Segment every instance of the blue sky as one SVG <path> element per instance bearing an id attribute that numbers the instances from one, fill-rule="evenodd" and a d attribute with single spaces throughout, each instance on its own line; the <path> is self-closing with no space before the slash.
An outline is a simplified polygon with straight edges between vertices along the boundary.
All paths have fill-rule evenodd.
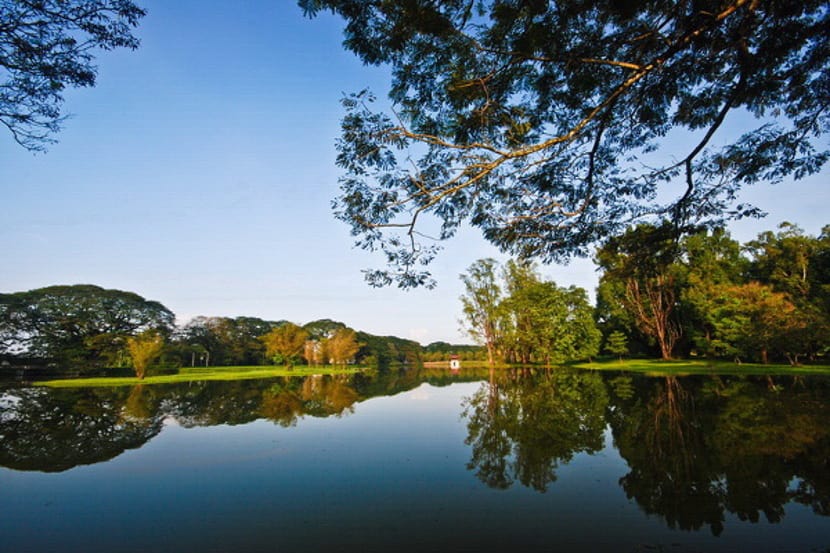
<path id="1" fill-rule="evenodd" d="M 440 286 L 434 290 L 372 289 L 365 284 L 360 269 L 378 266 L 380 259 L 354 247 L 346 226 L 331 217 L 330 202 L 338 191 L 334 143 L 339 131 L 341 95 L 368 87 L 381 96 L 388 88 L 387 70 L 366 66 L 342 47 L 342 22 L 327 13 L 309 21 L 291 0 L 220 2 L 137 0 L 148 12 L 137 32 L 143 43 L 138 50 L 109 52 L 98 55 L 99 76 L 96 88 L 67 91 L 64 111 L 74 114 L 47 153 L 33 155 L 15 144 L 8 133 L 0 134 L 0 192 L 4 212 L 0 222 L 0 292 L 10 292 L 57 284 L 89 283 L 136 292 L 166 305 L 183 321 L 197 315 L 252 316 L 303 323 L 320 318 L 336 318 L 357 329 L 420 340 L 468 341 L 459 330 L 461 284 L 458 277 L 476 259 L 488 256 L 504 259 L 472 229 L 449 242 L 432 268 Z M 798 183 L 753 187 L 741 196 L 770 213 L 767 219 L 735 223 L 732 235 L 743 242 L 787 219 L 815 235 L 828 222 L 830 169 Z M 576 284 L 593 291 L 597 276 L 591 263 L 582 259 L 566 267 L 544 267 L 542 272 L 562 285 Z"/>

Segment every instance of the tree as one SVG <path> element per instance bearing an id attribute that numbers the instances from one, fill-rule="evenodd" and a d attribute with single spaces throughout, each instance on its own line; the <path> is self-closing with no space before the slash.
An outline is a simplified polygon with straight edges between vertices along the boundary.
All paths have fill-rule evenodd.
<path id="1" fill-rule="evenodd" d="M 148 366 L 159 357 L 164 347 L 164 339 L 156 330 L 147 330 L 135 336 L 128 337 L 126 341 L 128 350 L 132 359 L 137 378 L 144 379 Z"/>
<path id="2" fill-rule="evenodd" d="M 695 347 L 708 356 L 730 355 L 735 353 L 731 345 L 718 336 L 716 329 L 720 322 L 716 320 L 719 313 L 718 306 L 730 289 L 744 283 L 749 261 L 741 255 L 741 245 L 731 238 L 728 232 L 723 229 L 714 229 L 711 233 L 701 232 L 686 237 L 681 244 L 681 262 L 685 268 L 686 274 L 685 285 L 680 294 L 681 302 L 685 307 L 684 312 L 687 318 L 686 329 Z"/>
<path id="3" fill-rule="evenodd" d="M 345 364 L 352 360 L 360 349 L 361 345 L 357 340 L 355 331 L 347 328 L 342 328 L 335 331 L 327 341 L 326 346 L 327 354 L 333 364 Z"/>
<path id="4" fill-rule="evenodd" d="M 31 151 L 43 150 L 45 145 L 55 141 L 49 136 L 59 131 L 65 116 L 61 116 L 62 93 L 67 86 L 80 87 L 94 87 L 97 72 L 93 54 L 96 49 L 109 50 L 120 47 L 136 49 L 140 41 L 131 33 L 146 12 L 129 0 L 1 0 L 0 6 L 0 122 L 8 128 L 16 142 Z"/>
<path id="5" fill-rule="evenodd" d="M 321 340 L 306 340 L 303 347 L 303 357 L 309 365 L 318 366 L 324 363 L 326 352 L 326 339 Z"/>
<path id="6" fill-rule="evenodd" d="M 737 353 L 750 354 L 756 352 L 762 363 L 767 364 L 770 351 L 774 349 L 790 356 L 795 360 L 800 351 L 791 347 L 798 348 L 798 340 L 792 340 L 792 336 L 804 328 L 804 322 L 799 316 L 795 306 L 788 300 L 785 294 L 774 291 L 771 286 L 752 281 L 742 286 L 732 287 L 723 295 L 715 317 L 717 334 L 726 342 L 734 344 Z"/>
<path id="7" fill-rule="evenodd" d="M 677 246 L 671 236 L 672 230 L 671 225 L 665 224 L 660 226 L 642 225 L 630 229 L 620 237 L 609 240 L 597 253 L 597 262 L 604 271 L 600 279 L 600 288 L 608 286 L 621 292 L 614 297 L 619 308 L 629 313 L 639 331 L 656 342 L 663 359 L 671 359 L 674 348 L 682 333 L 682 328 L 677 318 L 676 310 L 680 297 L 679 267 L 675 262 L 678 256 Z"/>
<path id="8" fill-rule="evenodd" d="M 583 289 L 575 287 L 566 288 L 558 287 L 553 281 L 543 281 L 529 267 L 518 270 L 519 278 L 513 275 L 512 282 L 508 287 L 513 292 L 504 300 L 502 308 L 505 320 L 505 351 L 511 359 L 522 363 L 543 362 L 548 365 L 592 357 L 598 352 L 601 337 L 593 318 L 593 310 Z M 508 273 L 515 271 L 517 264 L 508 263 Z"/>
<path id="9" fill-rule="evenodd" d="M 613 355 L 619 356 L 621 362 L 622 360 L 622 356 L 628 354 L 628 344 L 626 335 L 619 331 L 614 331 L 608 336 L 605 347 L 605 350 Z"/>
<path id="10" fill-rule="evenodd" d="M 502 251 L 547 262 L 587 254 L 590 245 L 624 230 L 629 224 L 671 218 L 680 232 L 688 220 L 717 225 L 729 218 L 759 214 L 752 206 L 732 204 L 740 187 L 751 183 L 801 177 L 821 170 L 829 155 L 815 146 L 830 124 L 827 89 L 830 79 L 830 13 L 824 0 L 797 2 L 752 2 L 745 0 L 682 2 L 597 2 L 373 0 L 298 0 L 308 16 L 327 9 L 346 18 L 344 45 L 368 64 L 387 64 L 392 69 L 389 110 L 376 107 L 374 95 L 365 91 L 346 97 L 337 162 L 343 170 L 340 195 L 334 202 L 335 216 L 350 225 L 360 247 L 384 250 L 389 267 L 366 273 L 370 284 L 434 285 L 424 266 L 435 257 L 439 245 L 423 238 L 450 239 L 462 224 L 471 224 Z M 714 139 L 734 111 L 755 117 L 759 124 L 733 139 Z"/>
<path id="11" fill-rule="evenodd" d="M 830 305 L 828 293 L 830 289 L 830 276 L 826 264 L 828 244 L 825 233 L 818 238 L 807 235 L 796 225 L 785 222 L 779 225 L 779 231 L 775 233 L 769 231 L 761 233 L 756 240 L 749 242 L 746 246 L 752 257 L 749 272 L 752 278 L 771 286 L 774 291 L 785 294 L 789 302 L 794 305 L 801 323 L 799 331 L 788 336 L 788 345 L 792 354 L 804 354 L 814 357 L 826 350 L 830 335 Z"/>
<path id="12" fill-rule="evenodd" d="M 162 334 L 168 334 L 173 326 L 174 314 L 159 302 L 151 301 L 131 292 L 104 289 L 93 285 L 73 285 L 69 286 L 55 286 L 8 294 L 0 294 L 0 334 L 3 338 L 2 352 L 84 366 L 112 365 L 123 348 L 125 338 L 152 328 Z"/>
<path id="13" fill-rule="evenodd" d="M 194 318 L 185 325 L 179 333 L 180 340 L 190 346 L 183 354 L 187 358 L 182 361 L 190 364 L 194 351 L 205 350 L 210 358 L 210 363 L 215 366 L 228 365 L 255 365 L 264 363 L 264 344 L 258 339 L 278 324 L 253 317 L 208 317 L 200 316 Z"/>
<path id="14" fill-rule="evenodd" d="M 583 289 L 574 287 L 561 288 L 551 281 L 543 281 L 533 264 L 511 260 L 503 267 L 501 280 L 497 280 L 498 265 L 492 258 L 476 261 L 469 269 L 469 274 L 461 276 L 468 291 L 461 299 L 470 334 L 487 347 L 489 360 L 492 366 L 496 352 L 508 361 L 523 363 L 544 362 L 549 364 L 596 355 L 601 337 L 593 319 L 593 310 Z"/>
<path id="15" fill-rule="evenodd" d="M 274 358 L 281 358 L 284 364 L 289 367 L 293 366 L 295 358 L 303 352 L 308 333 L 300 327 L 292 323 L 287 323 L 275 328 L 260 338 L 265 345 L 267 356 Z"/>
<path id="16" fill-rule="evenodd" d="M 486 347 L 488 360 L 491 366 L 494 364 L 497 339 L 497 326 L 498 310 L 501 297 L 501 290 L 497 282 L 496 270 L 497 262 L 491 258 L 477 260 L 468 268 L 467 273 L 460 276 L 465 288 L 465 294 L 461 296 L 462 309 L 467 325 L 466 329 L 468 333 L 476 342 Z"/>

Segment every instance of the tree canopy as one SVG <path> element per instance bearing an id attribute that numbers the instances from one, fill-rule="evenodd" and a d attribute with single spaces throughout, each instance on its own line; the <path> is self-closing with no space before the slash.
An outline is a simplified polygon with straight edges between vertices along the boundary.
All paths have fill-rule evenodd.
<path id="1" fill-rule="evenodd" d="M 0 353 L 22 354 L 71 364 L 112 366 L 118 353 L 123 351 L 125 337 L 150 329 L 168 334 L 174 325 L 174 314 L 159 302 L 147 300 L 135 293 L 89 285 L 59 285 L 27 291 L 0 295 Z"/>
<path id="2" fill-rule="evenodd" d="M 465 222 L 481 230 L 485 238 L 509 254 L 550 262 L 588 254 L 591 245 L 636 223 L 671 218 L 679 231 L 689 222 L 717 225 L 729 218 L 758 215 L 758 209 L 733 202 L 740 187 L 749 184 L 801 177 L 818 171 L 829 157 L 819 139 L 827 132 L 830 115 L 830 11 L 822 0 L 773 2 L 740 0 L 685 2 L 549 2 L 534 0 L 397 0 L 298 0 L 309 16 L 327 9 L 346 18 L 345 45 L 367 63 L 392 67 L 389 110 L 381 107 L 367 90 L 346 97 L 337 162 L 344 169 L 339 197 L 334 201 L 335 216 L 349 224 L 361 248 L 384 250 L 389 266 L 366 272 L 370 284 L 408 287 L 435 284 L 425 266 L 435 257 L 441 241 L 451 238 Z M 734 138 L 720 131 L 735 112 L 758 123 Z"/>
<path id="3" fill-rule="evenodd" d="M 46 144 L 54 141 L 51 135 L 58 132 L 65 117 L 61 115 L 63 91 L 67 86 L 80 87 L 94 86 L 97 72 L 93 55 L 96 49 L 110 50 L 118 47 L 137 48 L 140 41 L 131 33 L 146 12 L 129 0 L 0 0 L 0 121 L 12 134 L 15 141 L 29 150 L 43 150 Z"/>

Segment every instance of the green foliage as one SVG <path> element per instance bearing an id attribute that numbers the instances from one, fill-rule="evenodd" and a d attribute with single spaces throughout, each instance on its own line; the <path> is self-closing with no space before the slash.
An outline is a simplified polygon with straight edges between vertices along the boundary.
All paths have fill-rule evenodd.
<path id="1" fill-rule="evenodd" d="M 675 3 L 447 1 L 393 0 L 299 0 L 308 15 L 328 9 L 346 19 L 345 46 L 368 64 L 388 64 L 393 74 L 389 95 L 393 106 L 386 113 L 378 110 L 373 95 L 366 90 L 346 97 L 337 162 L 343 170 L 334 216 L 349 224 L 360 248 L 385 251 L 389 267 L 366 273 L 370 284 L 412 286 L 435 284 L 423 266 L 433 259 L 439 247 L 418 237 L 451 238 L 464 223 L 480 228 L 485 238 L 510 255 L 549 262 L 587 253 L 590 245 L 621 232 L 630 221 L 655 221 L 669 215 L 681 232 L 688 221 L 719 227 L 726 219 L 758 215 L 755 207 L 733 203 L 741 187 L 761 181 L 774 182 L 818 172 L 829 158 L 816 139 L 829 131 L 827 84 L 830 11 L 822 0 L 777 3 L 744 1 Z M 735 111 L 758 120 L 737 137 L 718 138 L 723 123 Z M 436 219 L 439 229 L 418 232 Z M 666 138 L 692 136 L 688 141 Z"/>
<path id="2" fill-rule="evenodd" d="M 213 366 L 244 365 L 262 364 L 266 362 L 264 344 L 259 338 L 281 324 L 252 317 L 229 318 L 225 317 L 199 317 L 190 320 L 178 333 L 180 348 L 181 365 L 199 364 L 200 359 Z"/>
<path id="3" fill-rule="evenodd" d="M 597 251 L 596 260 L 603 271 L 600 281 L 601 294 L 606 311 L 605 315 L 611 317 L 623 313 L 624 329 L 630 325 L 638 330 L 643 336 L 657 344 L 662 359 L 670 359 L 682 332 L 677 311 L 678 300 L 685 275 L 682 266 L 677 263 L 678 249 L 672 224 L 665 222 L 659 226 L 641 225 L 628 229 L 625 233 L 608 241 Z"/>
<path id="4" fill-rule="evenodd" d="M 415 368 L 420 367 L 422 363 L 421 352 L 422 346 L 417 342 L 393 336 L 378 336 L 363 332 L 357 332 L 356 337 L 361 346 L 355 357 L 358 363 L 368 365 L 384 371 L 394 368 Z"/>
<path id="5" fill-rule="evenodd" d="M 622 360 L 622 357 L 628 353 L 628 341 L 626 335 L 619 331 L 613 331 L 608 337 L 604 348 L 607 352 L 617 356 Z"/>
<path id="6" fill-rule="evenodd" d="M 92 285 L 74 285 L 70 286 L 54 286 L 23 292 L 0 294 L 0 352 L 53 361 L 64 365 L 86 367 L 115 366 L 124 364 L 119 359 L 127 337 L 152 328 L 163 335 L 169 334 L 173 328 L 174 314 L 160 303 L 147 300 L 134 293 L 117 290 L 108 290 Z"/>
<path id="7" fill-rule="evenodd" d="M 127 348 L 129 352 L 137 378 L 141 380 L 145 378 L 147 369 L 161 354 L 164 344 L 164 339 L 156 330 L 147 330 L 135 336 L 128 337 L 126 340 Z"/>
<path id="8" fill-rule="evenodd" d="M 804 358 L 814 361 L 826 352 L 830 333 L 830 313 L 826 296 L 830 274 L 826 266 L 828 243 L 826 235 L 816 238 L 805 235 L 797 226 L 784 223 L 779 233 L 765 232 L 743 248 L 723 230 L 699 231 L 679 241 L 673 240 L 669 227 L 639 226 L 610 241 L 598 251 L 597 260 L 603 270 L 598 291 L 598 315 L 607 333 L 623 331 L 637 340 L 636 333 L 658 345 L 663 357 L 678 345 L 686 355 L 693 353 L 713 358 L 769 360 L 776 357 L 797 365 Z M 675 337 L 674 342 L 663 339 L 666 335 Z"/>
<path id="9" fill-rule="evenodd" d="M 55 141 L 49 136 L 59 130 L 65 117 L 60 115 L 64 89 L 68 86 L 77 87 L 94 86 L 96 75 L 93 53 L 95 49 L 110 50 L 118 47 L 137 48 L 140 41 L 131 33 L 146 12 L 128 0 L 41 0 L 36 2 L 6 0 L 0 3 L 0 113 L 0 122 L 10 130 L 14 139 L 22 146 L 33 151 L 43 150 L 46 144 Z"/>
<path id="10" fill-rule="evenodd" d="M 555 283 L 541 279 L 532 265 L 509 261 L 504 268 L 502 281 L 497 280 L 497 264 L 493 259 L 476 261 L 470 268 L 470 274 L 461 276 L 466 288 L 462 303 L 469 332 L 488 348 L 488 360 L 493 364 L 497 353 L 508 362 L 557 364 L 574 359 L 589 358 L 597 353 L 601 336 L 593 320 L 593 312 L 584 290 L 573 287 L 567 289 L 558 287 Z"/>
<path id="11" fill-rule="evenodd" d="M 499 338 L 498 323 L 499 309 L 502 299 L 502 292 L 497 280 L 497 263 L 494 259 L 489 258 L 476 261 L 468 268 L 467 273 L 460 276 L 465 288 L 465 293 L 461 296 L 462 308 L 468 334 L 477 343 L 484 345 L 487 351 L 488 361 L 493 365 L 495 358 L 496 345 Z"/>

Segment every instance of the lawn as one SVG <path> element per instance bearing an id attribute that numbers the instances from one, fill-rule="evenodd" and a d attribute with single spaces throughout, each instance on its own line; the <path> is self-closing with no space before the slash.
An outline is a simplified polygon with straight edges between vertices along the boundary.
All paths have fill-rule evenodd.
<path id="1" fill-rule="evenodd" d="M 637 372 L 652 375 L 722 374 L 749 375 L 792 375 L 825 374 L 830 375 L 830 365 L 811 365 L 793 366 L 781 364 L 764 364 L 746 363 L 738 364 L 726 361 L 715 361 L 700 359 L 675 360 L 667 361 L 655 359 L 627 359 L 621 360 L 613 359 L 572 364 L 576 368 L 592 370 L 625 371 Z"/>
<path id="2" fill-rule="evenodd" d="M 297 366 L 290 369 L 283 366 L 231 366 L 223 367 L 181 368 L 177 374 L 149 375 L 142 379 L 134 377 L 105 377 L 61 379 L 38 382 L 34 385 L 65 388 L 74 387 L 104 387 L 163 384 L 200 381 L 222 381 L 256 379 L 279 377 L 300 377 L 314 375 L 333 375 L 354 374 L 367 369 L 361 368 L 333 368 Z"/>

